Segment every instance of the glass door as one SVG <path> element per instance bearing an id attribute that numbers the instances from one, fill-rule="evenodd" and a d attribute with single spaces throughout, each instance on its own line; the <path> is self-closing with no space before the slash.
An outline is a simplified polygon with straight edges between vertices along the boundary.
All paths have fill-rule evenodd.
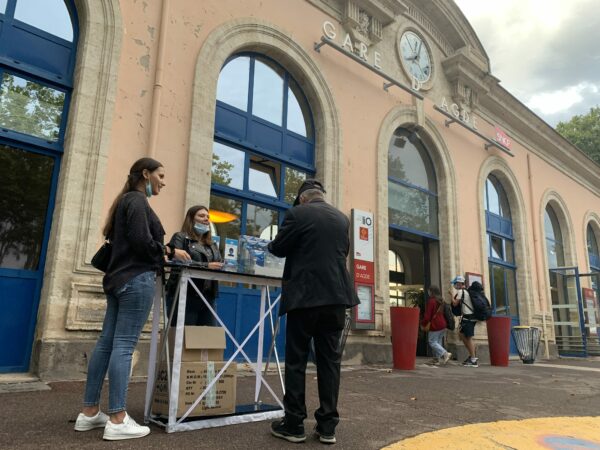
<path id="1" fill-rule="evenodd" d="M 0 372 L 24 372 L 28 370 L 36 324 L 48 237 L 59 162 L 58 157 L 24 150 L 0 144 L 0 178 L 2 182 L 0 189 L 0 342 L 4 343 L 0 351 Z"/>
<path id="2" fill-rule="evenodd" d="M 558 349 L 559 355 L 568 356 L 579 356 L 583 357 L 587 356 L 586 343 L 586 336 L 581 330 L 585 329 L 584 320 L 584 315 L 582 310 L 581 293 L 579 281 L 579 274 L 577 268 L 556 268 L 549 271 L 550 279 L 552 306 L 556 342 Z"/>

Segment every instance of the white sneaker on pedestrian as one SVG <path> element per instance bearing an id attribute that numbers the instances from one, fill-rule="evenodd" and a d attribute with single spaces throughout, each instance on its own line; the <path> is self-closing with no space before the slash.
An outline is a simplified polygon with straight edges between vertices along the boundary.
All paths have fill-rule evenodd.
<path id="1" fill-rule="evenodd" d="M 114 424 L 110 420 L 106 422 L 103 438 L 105 440 L 119 440 L 140 438 L 150 434 L 150 427 L 138 425 L 127 413 L 122 423 L 118 424 Z"/>
<path id="2" fill-rule="evenodd" d="M 447 364 L 447 362 L 451 359 L 452 355 L 450 352 L 446 352 L 443 356 L 442 359 L 442 363 L 443 365 Z"/>
<path id="3" fill-rule="evenodd" d="M 107 415 L 100 411 L 94 416 L 89 417 L 82 413 L 79 413 L 74 427 L 75 431 L 88 431 L 96 428 L 100 428 L 105 426 L 109 419 Z"/>

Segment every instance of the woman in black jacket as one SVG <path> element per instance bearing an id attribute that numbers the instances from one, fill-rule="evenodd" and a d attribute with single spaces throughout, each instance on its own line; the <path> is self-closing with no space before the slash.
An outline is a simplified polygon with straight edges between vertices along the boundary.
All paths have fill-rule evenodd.
<path id="1" fill-rule="evenodd" d="M 208 207 L 197 205 L 189 208 L 186 214 L 181 231 L 174 234 L 169 244 L 172 248 L 184 250 L 189 253 L 196 267 L 220 270 L 223 266 L 218 246 L 212 239 L 210 227 L 210 217 Z M 217 321 L 193 287 L 188 283 L 185 319 L 185 325 L 206 326 L 217 326 Z M 195 279 L 192 281 L 209 303 L 215 310 L 215 300 L 218 294 L 218 281 Z M 167 287 L 167 300 L 168 310 L 171 311 L 179 278 L 179 270 L 173 268 Z M 176 324 L 177 316 L 177 306 L 171 322 L 172 327 Z"/>
<path id="2" fill-rule="evenodd" d="M 143 437 L 150 433 L 149 427 L 139 425 L 126 413 L 126 403 L 132 356 L 143 327 L 147 320 L 155 292 L 155 278 L 166 257 L 189 261 L 189 255 L 184 251 L 163 245 L 164 230 L 158 217 L 148 203 L 148 198 L 159 193 L 164 185 L 165 171 L 161 163 L 151 158 L 142 158 L 133 164 L 124 187 L 112 204 L 102 233 L 112 242 L 112 251 L 103 282 L 103 287 L 107 297 L 107 306 L 101 334 L 89 361 L 83 408 L 75 423 L 75 431 L 83 431 L 104 427 L 104 440 L 117 440 Z M 108 371 L 109 389 L 108 416 L 98 409 L 103 382 Z"/>

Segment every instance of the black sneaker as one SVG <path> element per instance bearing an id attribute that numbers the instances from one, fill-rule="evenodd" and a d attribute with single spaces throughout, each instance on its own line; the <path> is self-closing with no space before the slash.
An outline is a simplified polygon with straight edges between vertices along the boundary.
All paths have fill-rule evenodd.
<path id="1" fill-rule="evenodd" d="M 327 435 L 329 434 L 324 434 L 319 431 L 317 427 L 315 427 L 314 431 L 315 437 L 317 437 L 321 443 L 326 444 L 334 444 L 337 442 L 336 439 L 335 434 Z"/>
<path id="2" fill-rule="evenodd" d="M 285 419 L 271 423 L 271 434 L 276 437 L 286 440 L 293 443 L 300 443 L 306 441 L 306 436 L 304 432 L 304 426 L 300 425 L 293 427 L 286 423 Z"/>
<path id="3" fill-rule="evenodd" d="M 479 367 L 478 364 L 478 360 L 477 358 L 473 359 L 470 358 L 464 362 L 463 365 L 463 366 L 470 367 Z"/>

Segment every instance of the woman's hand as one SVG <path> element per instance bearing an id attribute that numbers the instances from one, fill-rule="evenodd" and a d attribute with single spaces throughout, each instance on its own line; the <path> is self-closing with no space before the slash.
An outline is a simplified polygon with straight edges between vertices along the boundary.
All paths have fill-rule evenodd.
<path id="1" fill-rule="evenodd" d="M 221 262 L 210 262 L 209 261 L 208 266 L 209 269 L 218 270 L 222 269 L 223 265 L 223 263 Z"/>
<path id="2" fill-rule="evenodd" d="M 174 254 L 173 259 L 176 260 L 184 261 L 188 262 L 192 260 L 191 259 L 190 255 L 184 250 L 180 249 L 174 249 Z"/>

